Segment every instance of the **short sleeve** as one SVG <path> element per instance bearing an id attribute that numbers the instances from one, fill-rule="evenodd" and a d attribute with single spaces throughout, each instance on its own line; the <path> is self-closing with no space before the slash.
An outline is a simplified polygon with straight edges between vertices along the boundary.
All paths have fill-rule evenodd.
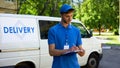
<path id="1" fill-rule="evenodd" d="M 54 44 L 55 43 L 55 39 L 54 30 L 53 29 L 49 29 L 48 34 L 48 44 L 51 45 L 49 44 Z"/>
<path id="2" fill-rule="evenodd" d="M 78 30 L 77 37 L 77 46 L 82 45 L 81 35 L 80 30 Z"/>

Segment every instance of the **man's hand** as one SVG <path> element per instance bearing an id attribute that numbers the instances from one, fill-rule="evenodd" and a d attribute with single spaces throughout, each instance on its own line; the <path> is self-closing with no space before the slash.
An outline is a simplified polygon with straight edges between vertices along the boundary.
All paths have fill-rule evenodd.
<path id="1" fill-rule="evenodd" d="M 77 47 L 78 46 L 74 46 L 70 48 L 69 51 L 73 51 L 80 50 L 78 53 L 81 57 L 84 56 L 85 52 L 85 50 L 81 47 L 83 46 Z"/>
<path id="2" fill-rule="evenodd" d="M 82 57 L 83 55 L 84 57 L 85 51 L 84 49 L 80 49 L 81 50 L 77 53 Z"/>
<path id="3" fill-rule="evenodd" d="M 76 46 L 74 46 L 70 48 L 69 51 L 73 51 L 78 50 L 80 49 Z"/>

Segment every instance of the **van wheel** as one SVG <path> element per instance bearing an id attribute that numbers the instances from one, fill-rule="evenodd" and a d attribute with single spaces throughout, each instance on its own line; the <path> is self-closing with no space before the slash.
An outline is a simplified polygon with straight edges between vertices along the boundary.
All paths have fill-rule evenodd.
<path id="1" fill-rule="evenodd" d="M 25 63 L 20 63 L 16 65 L 15 68 L 32 68 L 29 64 Z"/>
<path id="2" fill-rule="evenodd" d="M 87 63 L 86 68 L 98 68 L 99 63 L 99 59 L 97 55 L 95 54 L 91 54 L 89 58 Z"/>

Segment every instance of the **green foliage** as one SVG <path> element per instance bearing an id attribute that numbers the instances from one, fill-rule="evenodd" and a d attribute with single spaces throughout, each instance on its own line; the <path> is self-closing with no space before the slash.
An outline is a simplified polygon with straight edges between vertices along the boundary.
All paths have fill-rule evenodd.
<path id="1" fill-rule="evenodd" d="M 118 29 L 114 29 L 114 35 L 119 35 L 119 33 Z"/>
<path id="2" fill-rule="evenodd" d="M 120 36 L 115 35 L 103 34 L 101 35 L 103 36 L 95 36 L 100 39 L 104 39 L 108 42 L 103 43 L 106 44 L 108 44 L 111 45 L 109 44 L 114 45 L 119 45 L 120 47 L 120 38 L 119 40 Z"/>
<path id="3" fill-rule="evenodd" d="M 117 18 L 119 14 L 119 0 L 84 0 L 82 4 L 81 5 L 80 10 L 81 8 L 81 12 L 77 12 L 76 14 L 80 14 L 81 15 L 77 15 L 76 18 L 81 18 L 80 20 L 84 22 L 84 24 L 90 28 L 95 28 L 99 29 L 99 25 L 101 29 L 103 25 L 104 27 L 105 28 L 114 29 L 118 28 L 118 23 L 119 25 L 118 18 Z M 81 16 L 82 17 L 77 17 L 77 16 Z"/>
<path id="4" fill-rule="evenodd" d="M 36 15 L 49 16 L 60 16 L 59 11 L 61 5 L 65 3 L 70 4 L 71 2 L 71 0 L 26 0 L 21 6 L 21 8 L 19 12 L 21 14 L 25 14 Z"/>
<path id="5" fill-rule="evenodd" d="M 19 14 L 25 14 L 34 15 L 49 16 L 53 16 L 57 17 L 60 16 L 59 10 L 61 5 L 67 3 L 65 4 L 69 4 L 73 6 L 76 10 L 74 16 L 74 18 L 82 21 L 88 28 L 92 29 L 96 28 L 95 29 L 105 28 L 106 30 L 106 28 L 111 30 L 118 29 L 119 25 L 118 26 L 119 22 L 118 20 L 119 12 L 119 0 L 83 0 L 83 2 L 80 1 L 82 0 L 18 0 L 20 4 L 20 7 Z M 73 2 L 76 1 L 78 2 Z"/>

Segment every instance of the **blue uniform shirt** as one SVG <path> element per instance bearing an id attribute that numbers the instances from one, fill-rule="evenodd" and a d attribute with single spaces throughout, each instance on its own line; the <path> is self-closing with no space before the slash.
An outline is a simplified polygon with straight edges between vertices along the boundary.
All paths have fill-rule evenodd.
<path id="1" fill-rule="evenodd" d="M 69 46 L 70 49 L 73 45 L 74 45 L 78 46 L 82 44 L 80 32 L 80 30 L 75 27 L 74 26 L 69 24 L 67 28 L 65 28 L 65 27 L 61 25 L 61 23 L 58 24 L 50 28 L 48 34 L 48 44 L 50 45 L 51 44 L 55 44 L 55 49 L 62 50 L 64 49 L 64 45 L 66 44 L 66 41 Z M 76 54 L 77 53 L 73 53 L 71 54 L 63 55 L 59 56 L 55 56 L 53 57 L 53 61 L 52 68 L 80 68 L 80 64 L 79 66 L 78 61 Z"/>

